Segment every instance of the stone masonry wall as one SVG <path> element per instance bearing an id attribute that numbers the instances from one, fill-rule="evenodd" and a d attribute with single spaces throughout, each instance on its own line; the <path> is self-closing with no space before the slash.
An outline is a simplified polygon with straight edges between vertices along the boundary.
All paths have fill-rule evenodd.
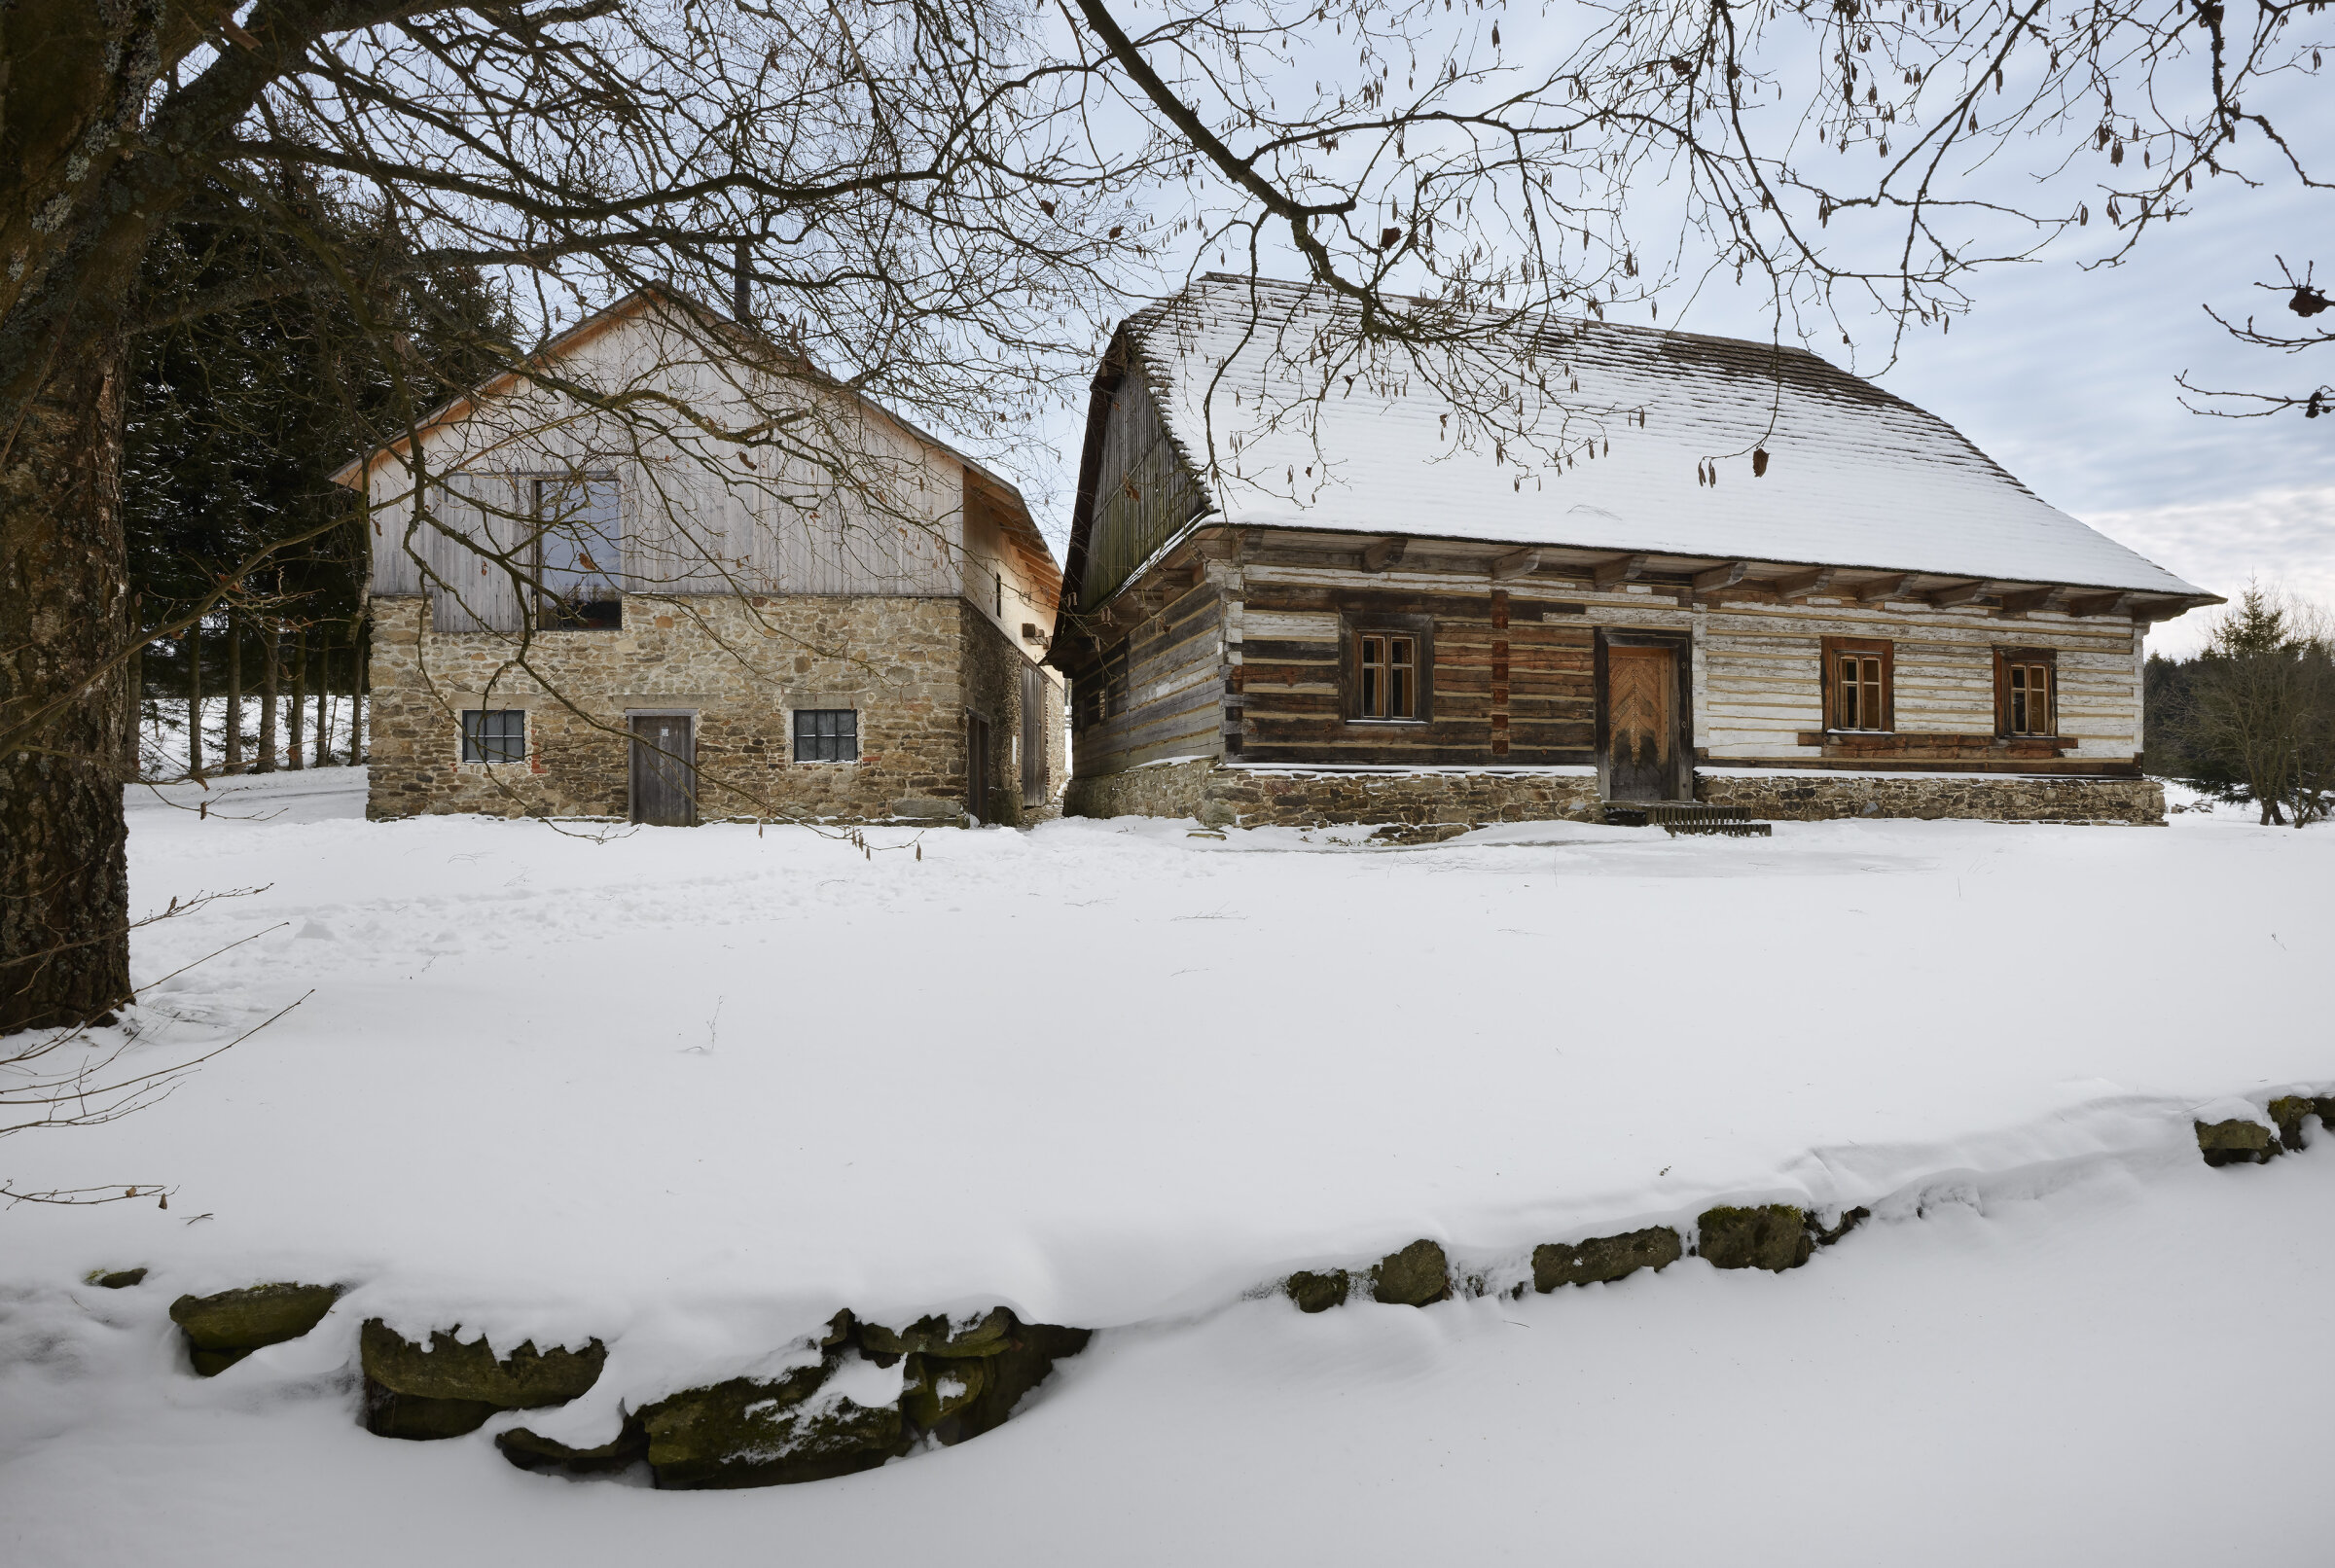
<path id="1" fill-rule="evenodd" d="M 1041 672 L 1050 696 L 1046 714 L 1047 790 L 1039 806 L 1024 807 L 1016 747 L 1022 731 L 1022 674 L 1031 660 L 973 605 L 963 605 L 964 707 L 988 719 L 991 730 L 989 796 L 989 821 L 1024 826 L 1060 815 L 1060 791 L 1066 768 L 1066 735 L 1061 675 L 1049 669 Z"/>
<path id="2" fill-rule="evenodd" d="M 1392 824 L 1416 831 L 1404 837 L 1433 836 L 1426 829 L 1515 821 L 1598 819 L 1602 809 L 1595 777 L 1539 770 L 1361 771 L 1246 768 L 1208 758 L 1074 779 L 1064 802 L 1066 814 L 1100 817 L 1139 815 L 1196 819 L 1212 826 Z M 1864 817 L 2161 825 L 2164 807 L 2163 789 L 2152 780 L 2092 777 L 1905 775 L 1900 777 L 1778 775 L 1771 777 L 1700 776 L 1696 799 L 1711 804 L 1742 807 L 1761 820 L 1811 821 Z"/>
<path id="3" fill-rule="evenodd" d="M 1402 836 L 1431 836 L 1434 829 L 1458 830 L 1497 822 L 1596 819 L 1599 802 L 1594 776 L 1544 769 L 1359 770 L 1243 767 L 1207 758 L 1075 780 L 1064 810 L 1090 816 L 1149 815 L 1196 818 L 1209 826 L 1298 826 L 1385 824 L 1416 831 Z"/>
<path id="4" fill-rule="evenodd" d="M 775 595 L 627 600 L 621 631 L 539 631 L 523 651 L 534 673 L 519 667 L 520 639 L 502 634 L 432 632 L 422 598 L 378 597 L 374 604 L 372 783 L 368 813 L 377 819 L 438 812 L 622 818 L 629 814 L 628 711 L 664 710 L 695 714 L 701 819 L 949 820 L 960 814 L 964 789 L 964 606 L 955 597 Z M 458 711 L 484 707 L 526 710 L 528 761 L 502 765 L 461 764 Z M 792 762 L 791 710 L 844 707 L 858 710 L 861 761 L 850 764 Z"/>
<path id="5" fill-rule="evenodd" d="M 2147 778 L 1916 775 L 1888 777 L 1778 773 L 1773 776 L 1699 775 L 1696 798 L 1709 804 L 1743 807 L 1755 818 L 1778 821 L 1814 821 L 1859 817 L 1948 818 L 2032 822 L 2163 825 L 2164 796 L 2161 785 Z"/>

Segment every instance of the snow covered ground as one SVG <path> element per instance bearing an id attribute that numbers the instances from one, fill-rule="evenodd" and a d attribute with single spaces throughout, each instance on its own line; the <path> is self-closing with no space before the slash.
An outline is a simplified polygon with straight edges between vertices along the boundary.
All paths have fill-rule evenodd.
<path id="1" fill-rule="evenodd" d="M 1654 1562 L 2189 1561 L 2209 1548 L 2274 1547 L 2329 1458 L 2324 1420 L 2292 1377 L 2317 1362 L 2335 1252 L 2335 1140 L 2260 1169 L 2199 1164 L 2188 1116 L 2216 1097 L 2335 1087 L 2325 981 L 2335 834 L 2254 829 L 2233 812 L 2181 813 L 2166 831 L 1929 824 L 1782 825 L 1764 842 L 1540 824 L 1417 849 L 1359 848 L 1280 830 L 1194 838 L 1182 824 L 1063 822 L 1030 832 L 872 832 L 873 855 L 795 829 L 577 832 L 458 818 L 367 825 L 352 769 L 216 783 L 202 816 L 188 787 L 131 796 L 134 899 L 261 887 L 139 933 L 142 980 L 258 934 L 145 995 L 133 1055 L 170 1061 L 301 1004 L 131 1122 L 0 1143 L 0 1171 L 18 1185 L 168 1182 L 171 1205 L 0 1213 L 0 1552 L 25 1563 L 635 1562 L 686 1539 L 709 1556 L 927 1552 L 979 1562 L 1385 1561 L 1526 1550 Z M 350 1370 L 359 1320 L 611 1345 L 600 1385 L 536 1429 L 594 1442 L 624 1403 L 740 1372 L 846 1304 L 879 1321 L 994 1302 L 1104 1332 L 1000 1432 L 848 1479 L 749 1494 L 672 1494 L 521 1475 L 474 1438 L 397 1444 L 356 1428 Z M 1358 1265 L 1423 1234 L 1494 1287 L 1527 1277 L 1531 1245 L 1691 1218 L 1716 1200 L 1873 1206 L 1875 1220 L 1793 1274 L 1720 1274 L 1695 1259 L 1606 1288 L 1304 1316 L 1261 1290 L 1296 1266 Z M 171 1298 L 278 1277 L 353 1286 L 319 1329 L 204 1382 L 185 1373 L 164 1311 Z M 145 1265 L 153 1275 L 122 1293 L 76 1285 L 90 1268 Z"/>

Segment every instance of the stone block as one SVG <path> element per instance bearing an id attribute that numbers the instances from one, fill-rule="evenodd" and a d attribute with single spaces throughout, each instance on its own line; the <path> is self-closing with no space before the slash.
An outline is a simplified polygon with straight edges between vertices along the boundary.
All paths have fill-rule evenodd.
<path id="1" fill-rule="evenodd" d="M 2281 1152 L 2271 1127 L 2248 1120 L 2226 1120 L 2210 1123 L 2197 1122 L 2193 1123 L 2198 1144 L 2206 1164 L 2217 1167 L 2234 1163 L 2264 1163 Z"/>
<path id="2" fill-rule="evenodd" d="M 605 1346 L 595 1338 L 579 1351 L 558 1347 L 540 1353 L 530 1340 L 499 1359 L 485 1336 L 465 1343 L 447 1331 L 433 1331 L 427 1348 L 405 1339 L 377 1318 L 361 1326 L 360 1358 L 365 1380 L 366 1424 L 376 1435 L 418 1440 L 455 1436 L 474 1431 L 495 1412 L 561 1405 L 587 1392 L 598 1376 L 606 1358 Z"/>
<path id="3" fill-rule="evenodd" d="M 170 1317 L 183 1331 L 198 1374 L 213 1376 L 259 1348 L 304 1336 L 324 1317 L 340 1293 L 339 1287 L 281 1282 L 235 1289 L 207 1297 L 180 1296 L 169 1308 Z"/>
<path id="4" fill-rule="evenodd" d="M 495 1445 L 514 1466 L 530 1471 L 557 1471 L 578 1476 L 601 1474 L 622 1470 L 646 1457 L 649 1443 L 645 1430 L 636 1419 L 627 1421 L 617 1438 L 606 1443 L 586 1447 L 577 1447 L 542 1437 L 521 1426 L 495 1435 Z"/>
<path id="5" fill-rule="evenodd" d="M 1595 1237 L 1573 1245 L 1542 1245 L 1535 1248 L 1532 1259 L 1534 1290 L 1545 1295 L 1563 1285 L 1582 1285 L 1619 1280 L 1642 1267 L 1659 1270 L 1682 1256 L 1683 1246 L 1677 1231 L 1668 1227 L 1656 1227 L 1607 1237 Z"/>
<path id="6" fill-rule="evenodd" d="M 1750 1207 L 1718 1206 L 1703 1212 L 1698 1222 L 1700 1255 L 1716 1267 L 1728 1269 L 1757 1267 L 1778 1272 L 1804 1265 L 1814 1250 L 1805 1211 L 1795 1206 L 1778 1204 Z"/>
<path id="7" fill-rule="evenodd" d="M 1285 1291 L 1303 1313 L 1316 1313 L 1344 1304 L 1349 1296 L 1350 1275 L 1343 1269 L 1320 1272 L 1297 1271 L 1285 1281 Z"/>
<path id="8" fill-rule="evenodd" d="M 1383 1303 L 1421 1306 L 1447 1299 L 1451 1294 L 1448 1259 L 1438 1242 L 1422 1238 L 1384 1258 L 1371 1271 L 1373 1299 Z"/>
<path id="9" fill-rule="evenodd" d="M 871 1469 L 907 1450 L 911 1440 L 897 1406 L 869 1408 L 844 1398 L 822 1401 L 815 1398 L 842 1362 L 832 1355 L 777 1379 L 736 1378 L 705 1387 L 682 1391 L 643 1408 L 638 1416 L 646 1438 L 645 1457 L 661 1489 L 714 1489 L 800 1483 Z"/>

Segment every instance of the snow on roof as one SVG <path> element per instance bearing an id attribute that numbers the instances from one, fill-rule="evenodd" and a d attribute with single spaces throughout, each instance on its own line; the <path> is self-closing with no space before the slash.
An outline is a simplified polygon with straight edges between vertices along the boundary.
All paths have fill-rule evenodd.
<path id="1" fill-rule="evenodd" d="M 1519 327 L 1490 356 L 1394 349 L 1363 363 L 1326 365 L 1320 347 L 1340 339 L 1331 300 L 1315 287 L 1212 274 L 1129 320 L 1123 340 L 1135 351 L 1175 439 L 1227 523 L 1910 571 L 1994 580 L 2184 594 L 2203 591 L 2041 500 L 1946 422 L 1805 350 L 1646 328 L 1556 319 L 1534 334 Z M 1468 444 L 1442 380 L 1485 386 L 1505 379 L 1544 450 L 1498 450 L 1481 428 Z M 1752 448 L 1770 453 L 1764 478 L 1752 477 Z M 1716 459 L 1716 484 L 1698 481 L 1705 460 Z M 1559 468 L 1546 455 L 1559 447 L 1573 454 Z"/>

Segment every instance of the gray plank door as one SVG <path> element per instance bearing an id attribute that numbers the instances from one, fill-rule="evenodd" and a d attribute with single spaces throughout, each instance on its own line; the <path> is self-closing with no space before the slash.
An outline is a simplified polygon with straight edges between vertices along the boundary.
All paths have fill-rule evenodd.
<path id="1" fill-rule="evenodd" d="M 632 821 L 648 825 L 690 826 L 698 821 L 693 720 L 687 715 L 636 715 L 630 720 Z"/>
<path id="2" fill-rule="evenodd" d="M 1668 648 L 1613 647 L 1606 654 L 1608 734 L 1607 773 L 1609 798 L 1618 801 L 1661 801 L 1670 798 L 1672 772 L 1673 694 L 1676 682 L 1672 652 Z"/>
<path id="3" fill-rule="evenodd" d="M 1024 664 L 1022 673 L 1021 707 L 1021 775 L 1022 804 L 1028 809 L 1043 805 L 1047 785 L 1047 743 L 1046 705 L 1051 693 L 1043 672 L 1034 664 Z"/>

